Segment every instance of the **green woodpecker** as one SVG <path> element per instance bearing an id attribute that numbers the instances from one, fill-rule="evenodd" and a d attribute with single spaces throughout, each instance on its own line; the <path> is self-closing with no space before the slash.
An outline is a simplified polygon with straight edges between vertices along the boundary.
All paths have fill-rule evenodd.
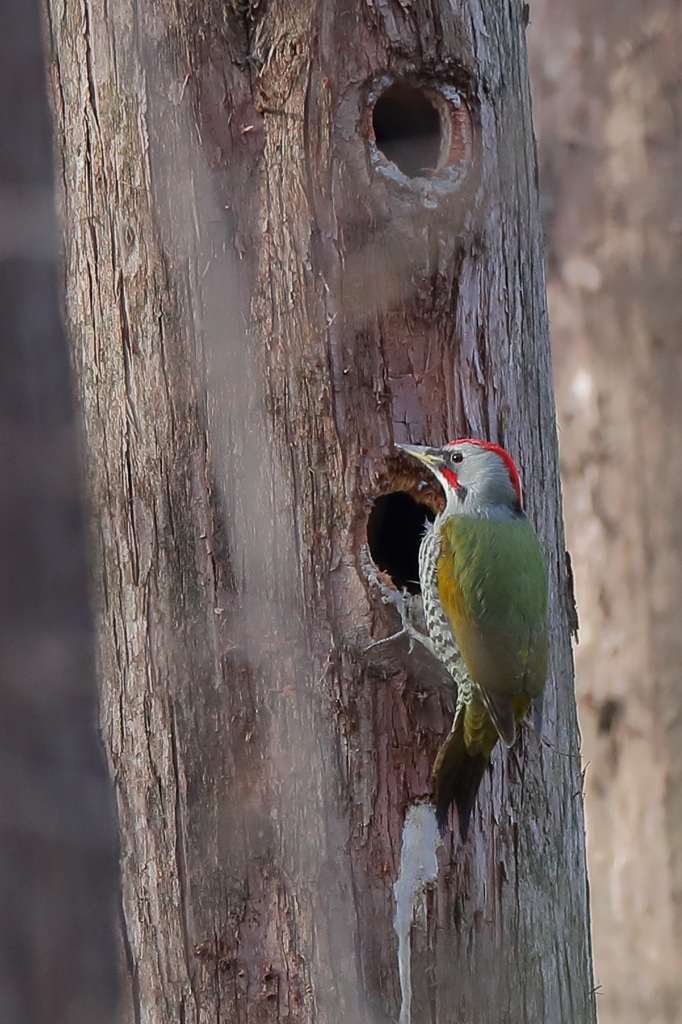
<path id="1" fill-rule="evenodd" d="M 547 670 L 547 577 L 545 561 L 537 536 L 523 509 L 519 473 L 510 455 L 501 447 L 481 440 L 463 439 L 435 448 L 403 444 L 398 447 L 424 464 L 442 485 L 446 506 L 427 529 L 419 550 L 419 574 L 428 634 L 426 644 L 450 671 L 459 687 L 452 727 L 436 758 L 433 771 L 437 820 L 443 833 L 451 802 L 456 804 L 461 837 L 465 841 L 477 791 L 498 737 L 509 747 L 515 742 L 516 726 L 528 712 L 532 699 L 542 692 Z"/>

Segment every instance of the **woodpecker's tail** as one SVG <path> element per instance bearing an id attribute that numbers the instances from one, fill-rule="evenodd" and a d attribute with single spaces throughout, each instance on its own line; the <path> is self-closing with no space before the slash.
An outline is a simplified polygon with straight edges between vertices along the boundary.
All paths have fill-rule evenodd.
<path id="1" fill-rule="evenodd" d="M 490 758 L 490 754 L 498 739 L 498 732 L 484 704 L 478 699 L 471 703 L 458 705 L 451 730 L 441 747 L 434 762 L 434 791 L 437 822 L 442 835 L 446 831 L 449 808 L 452 803 L 456 804 L 461 840 L 466 841 L 471 814 L 479 787 Z"/>

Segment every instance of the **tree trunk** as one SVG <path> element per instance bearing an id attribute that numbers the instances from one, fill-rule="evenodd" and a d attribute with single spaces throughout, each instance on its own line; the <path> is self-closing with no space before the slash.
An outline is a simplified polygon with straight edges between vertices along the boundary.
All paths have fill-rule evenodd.
<path id="1" fill-rule="evenodd" d="M 569 640 L 570 593 L 566 581 L 522 6 L 483 2 L 413 5 L 287 0 L 271 4 L 153 5 L 49 2 L 68 239 L 68 305 L 81 378 L 101 574 L 99 581 L 104 724 L 119 799 L 131 1021 L 354 1022 L 406 1021 L 593 1022 L 580 768 Z M 438 441 L 467 433 L 505 442 L 522 466 L 530 512 L 543 538 L 551 569 L 552 659 L 541 744 L 528 733 L 510 755 L 496 751 L 466 847 L 449 837 L 436 852 L 427 811 L 431 765 L 452 713 L 452 689 L 432 661 L 398 643 L 371 649 L 369 640 L 398 628 L 395 613 L 381 602 L 393 583 L 411 584 L 425 504 L 438 501 L 394 454 L 393 440 Z M 437 873 L 420 862 L 437 852 Z"/>
<path id="2" fill-rule="evenodd" d="M 68 348 L 60 317 L 57 231 L 51 151 L 51 129 L 39 6 L 34 0 L 13 0 L 4 6 L 0 39 L 0 490 L 0 1021 L 16 1024 L 107 1024 L 113 1020 L 116 989 L 116 847 L 112 792 L 96 727 L 95 635 L 90 606 L 78 442 Z"/>
<path id="3" fill-rule="evenodd" d="M 682 700 L 678 676 L 682 656 L 679 611 L 682 584 L 681 457 L 676 439 L 682 429 L 680 342 L 682 323 L 680 202 L 682 91 L 679 72 L 682 18 L 676 1 L 607 5 L 545 0 L 533 4 L 532 30 L 541 171 L 549 250 L 550 290 L 570 542 L 577 579 L 581 626 L 578 668 L 581 722 L 587 763 L 586 786 L 597 978 L 601 1024 L 671 1024 L 682 1020 Z"/>

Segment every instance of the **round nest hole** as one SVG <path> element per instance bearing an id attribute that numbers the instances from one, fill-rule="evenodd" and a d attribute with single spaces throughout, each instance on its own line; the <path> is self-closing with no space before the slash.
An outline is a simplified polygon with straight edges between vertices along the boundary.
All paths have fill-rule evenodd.
<path id="1" fill-rule="evenodd" d="M 370 554 L 376 566 L 390 578 L 396 588 L 405 588 L 412 594 L 420 594 L 418 560 L 419 548 L 427 521 L 433 521 L 435 515 L 431 508 L 417 501 L 405 491 L 395 491 L 378 496 L 373 504 L 367 523 L 367 535 Z"/>
<path id="2" fill-rule="evenodd" d="M 426 90 L 405 84 L 394 84 L 385 90 L 377 99 L 373 111 L 373 127 L 376 145 L 385 158 L 395 164 L 409 178 L 429 176 L 438 167 L 442 146 L 442 125 L 440 113 Z"/>

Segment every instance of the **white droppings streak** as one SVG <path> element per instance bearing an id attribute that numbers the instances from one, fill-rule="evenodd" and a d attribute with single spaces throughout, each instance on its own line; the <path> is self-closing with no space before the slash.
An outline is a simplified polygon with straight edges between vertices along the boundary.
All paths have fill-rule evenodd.
<path id="1" fill-rule="evenodd" d="M 412 997 L 410 932 L 417 906 L 425 901 L 425 885 L 436 880 L 438 872 L 436 850 L 440 840 L 433 805 L 423 803 L 410 806 L 407 811 L 403 828 L 399 874 L 393 888 L 396 907 L 394 925 L 398 940 L 398 962 L 401 991 L 401 1007 L 399 1024 L 411 1024 L 411 1001 Z"/>

